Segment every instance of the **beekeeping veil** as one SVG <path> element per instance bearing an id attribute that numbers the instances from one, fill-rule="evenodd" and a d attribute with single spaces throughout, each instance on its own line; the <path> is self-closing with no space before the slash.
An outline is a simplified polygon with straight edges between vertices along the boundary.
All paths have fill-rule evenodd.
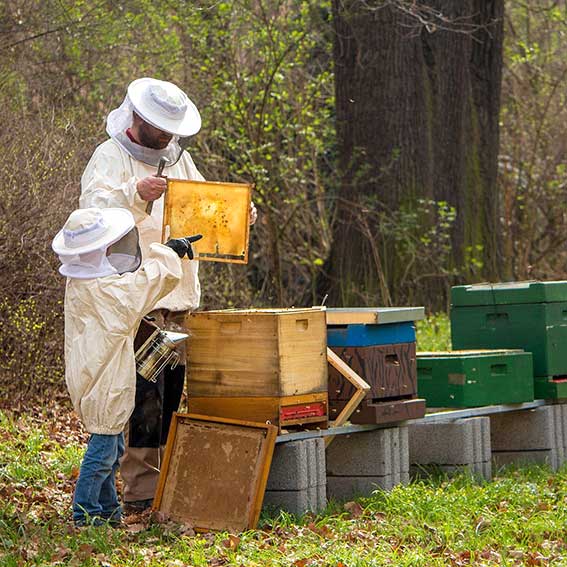
<path id="1" fill-rule="evenodd" d="M 89 208 L 75 210 L 69 217 L 63 228 L 54 238 L 52 248 L 58 255 L 61 262 L 60 273 L 70 278 L 87 279 L 101 277 L 134 271 L 141 265 L 141 254 L 138 238 L 138 234 L 132 214 L 127 209 L 117 208 Z"/>
<path id="2" fill-rule="evenodd" d="M 172 83 L 151 78 L 142 78 L 134 81 L 129 85 L 126 97 L 118 108 L 111 111 L 107 118 L 106 132 L 130 155 L 135 159 L 152 166 L 157 166 L 161 157 L 166 157 L 171 165 L 177 162 L 183 151 L 179 143 L 180 138 L 186 138 L 195 134 L 200 130 L 201 124 L 200 115 L 196 107 L 183 91 Z M 125 131 L 132 126 L 134 110 L 144 121 L 157 128 L 174 135 L 167 147 L 163 149 L 155 149 L 142 146 L 130 140 Z"/>

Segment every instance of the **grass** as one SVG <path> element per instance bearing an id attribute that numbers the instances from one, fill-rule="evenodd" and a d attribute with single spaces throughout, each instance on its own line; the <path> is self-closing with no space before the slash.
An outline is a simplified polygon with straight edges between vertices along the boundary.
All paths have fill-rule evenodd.
<path id="1" fill-rule="evenodd" d="M 164 566 L 168 567 L 239 565 L 249 566 L 348 567 L 390 565 L 400 566 L 489 565 L 567 565 L 567 468 L 555 474 L 545 467 L 502 470 L 492 483 L 479 483 L 465 475 L 450 479 L 442 477 L 397 487 L 389 493 L 378 491 L 372 497 L 345 504 L 332 503 L 324 514 L 299 518 L 283 513 L 274 517 L 264 516 L 258 529 L 241 534 L 203 534 L 194 536 L 181 527 L 170 524 L 131 525 L 129 531 L 101 527 L 75 531 L 70 525 L 70 506 L 72 491 L 84 445 L 84 434 L 68 410 L 62 408 L 50 416 L 24 417 L 0 411 L 0 427 L 3 433 L 0 443 L 0 566 L 7 567 L 30 565 L 108 566 L 117 567 Z"/>
<path id="2" fill-rule="evenodd" d="M 451 341 L 450 320 L 448 315 L 443 312 L 429 315 L 423 320 L 416 322 L 416 333 L 417 347 L 418 351 L 434 352 L 451 350 Z"/>

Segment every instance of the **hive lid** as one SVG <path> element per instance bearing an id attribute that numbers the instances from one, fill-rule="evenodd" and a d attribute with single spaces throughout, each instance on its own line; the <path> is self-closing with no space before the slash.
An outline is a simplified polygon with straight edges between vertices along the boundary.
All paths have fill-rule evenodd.
<path id="1" fill-rule="evenodd" d="M 190 317 L 201 316 L 207 316 L 211 315 L 215 316 L 230 315 L 238 315 L 242 316 L 249 315 L 292 315 L 306 313 L 319 312 L 327 310 L 324 306 L 313 306 L 315 307 L 299 308 L 262 308 L 234 309 L 228 309 L 204 311 L 194 311 L 190 313 Z"/>
<path id="2" fill-rule="evenodd" d="M 567 281 L 550 281 L 546 282 L 536 281 L 522 281 L 518 282 L 487 283 L 452 287 L 451 300 L 452 307 L 465 306 L 496 305 L 557 302 L 567 301 Z"/>
<path id="3" fill-rule="evenodd" d="M 424 311 L 424 307 L 371 307 L 367 308 L 327 308 L 327 325 L 364 324 L 387 324 L 412 321 L 424 319 L 425 315 Z"/>
<path id="4" fill-rule="evenodd" d="M 416 355 L 418 360 L 423 359 L 457 358 L 492 356 L 496 356 L 526 354 L 530 354 L 523 350 L 519 349 L 474 349 L 470 350 L 441 351 L 437 352 L 417 352 Z"/>

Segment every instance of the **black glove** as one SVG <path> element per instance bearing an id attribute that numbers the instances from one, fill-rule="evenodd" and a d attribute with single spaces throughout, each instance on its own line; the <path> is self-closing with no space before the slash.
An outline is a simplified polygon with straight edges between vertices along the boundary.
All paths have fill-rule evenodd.
<path id="1" fill-rule="evenodd" d="M 190 236 L 175 239 L 171 239 L 164 244 L 169 247 L 177 253 L 181 259 L 186 254 L 188 258 L 192 260 L 194 257 L 194 253 L 191 244 L 199 240 L 203 237 L 200 233 L 196 235 Z"/>

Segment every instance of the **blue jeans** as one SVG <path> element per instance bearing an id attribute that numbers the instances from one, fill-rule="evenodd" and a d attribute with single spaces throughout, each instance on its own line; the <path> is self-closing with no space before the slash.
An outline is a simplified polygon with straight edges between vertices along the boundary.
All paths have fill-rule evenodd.
<path id="1" fill-rule="evenodd" d="M 108 521 L 112 523 L 119 523 L 121 518 L 121 509 L 116 490 L 115 479 L 115 473 L 119 466 L 119 460 L 124 452 L 124 435 L 122 433 L 114 435 L 91 434 L 86 451 L 81 465 L 79 477 L 76 484 L 73 500 L 73 520 L 76 526 L 91 523 L 99 525 Z"/>

